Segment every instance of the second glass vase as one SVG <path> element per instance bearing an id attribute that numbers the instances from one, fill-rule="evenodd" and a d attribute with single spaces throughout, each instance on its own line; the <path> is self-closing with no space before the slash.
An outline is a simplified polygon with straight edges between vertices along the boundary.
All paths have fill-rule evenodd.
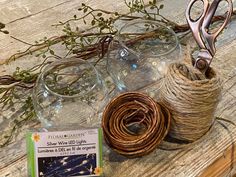
<path id="1" fill-rule="evenodd" d="M 107 61 L 107 69 L 110 75 L 114 81 L 117 87 L 121 91 L 134 91 L 142 89 L 153 83 L 158 83 L 164 75 L 167 65 L 170 63 L 180 59 L 181 57 L 181 49 L 175 32 L 171 29 L 158 22 L 146 20 L 133 20 L 125 25 L 120 29 L 118 34 L 113 41 L 110 46 Z"/>

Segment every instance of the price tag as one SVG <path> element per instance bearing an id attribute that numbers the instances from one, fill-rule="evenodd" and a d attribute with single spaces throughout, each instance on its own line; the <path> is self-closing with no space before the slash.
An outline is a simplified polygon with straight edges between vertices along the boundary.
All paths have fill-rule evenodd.
<path id="1" fill-rule="evenodd" d="M 27 140 L 28 162 L 28 166 L 29 176 L 34 177 L 41 177 L 56 176 L 71 177 L 69 176 L 78 177 L 101 176 L 102 172 L 102 131 L 99 127 L 95 129 L 78 130 L 68 131 L 46 132 L 31 132 L 27 133 Z"/>

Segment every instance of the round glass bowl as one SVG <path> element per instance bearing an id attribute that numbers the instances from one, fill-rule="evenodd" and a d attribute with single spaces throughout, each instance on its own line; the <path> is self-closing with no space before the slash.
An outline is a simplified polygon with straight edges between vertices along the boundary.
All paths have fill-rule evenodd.
<path id="1" fill-rule="evenodd" d="M 181 59 L 181 49 L 175 32 L 171 29 L 158 22 L 145 20 L 133 20 L 125 25 L 119 30 L 118 34 L 115 38 L 110 45 L 109 50 L 107 62 L 107 68 L 108 72 L 113 79 L 117 87 L 121 91 L 136 91 L 156 82 L 160 81 L 164 74 L 166 70 L 166 66 L 170 63 L 175 61 Z"/>
<path id="2" fill-rule="evenodd" d="M 37 116 L 44 126 L 59 126 L 67 124 L 78 124 L 85 127 L 99 125 L 101 120 L 100 113 L 102 112 L 106 102 L 107 94 L 108 93 L 105 85 L 98 72 L 93 65 L 86 61 L 76 58 L 74 59 L 67 59 L 54 62 L 47 66 L 41 74 L 38 79 L 34 88 L 33 93 L 33 103 Z"/>

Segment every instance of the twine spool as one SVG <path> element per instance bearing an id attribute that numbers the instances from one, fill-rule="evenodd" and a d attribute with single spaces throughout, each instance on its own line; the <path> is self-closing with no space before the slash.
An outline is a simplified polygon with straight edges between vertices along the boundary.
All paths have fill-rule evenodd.
<path id="1" fill-rule="evenodd" d="M 145 155 L 153 151 L 157 147 L 167 134 L 169 129 L 170 121 L 170 112 L 164 107 L 160 104 L 156 103 L 152 98 L 144 94 L 136 92 L 127 92 L 115 98 L 107 105 L 103 114 L 102 123 L 103 132 L 104 138 L 107 144 L 114 150 L 120 154 L 129 157 L 137 157 Z"/>
<path id="2" fill-rule="evenodd" d="M 191 66 L 184 64 L 178 63 L 174 63 L 169 66 L 166 76 L 165 76 L 162 87 L 160 91 L 160 97 L 162 104 L 170 110 L 171 114 L 171 125 L 170 130 L 168 136 L 174 139 L 183 141 L 189 143 L 199 139 L 209 131 L 212 126 L 214 122 L 214 116 L 215 110 L 219 101 L 222 87 L 220 78 L 218 76 L 212 68 L 209 68 L 209 71 L 206 76 L 196 69 Z"/>

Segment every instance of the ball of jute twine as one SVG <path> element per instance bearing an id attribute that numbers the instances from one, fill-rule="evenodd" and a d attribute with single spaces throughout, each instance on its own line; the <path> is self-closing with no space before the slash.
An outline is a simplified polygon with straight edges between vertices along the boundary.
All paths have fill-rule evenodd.
<path id="1" fill-rule="evenodd" d="M 168 137 L 188 143 L 194 142 L 199 139 L 208 132 L 211 128 L 214 122 L 214 114 L 218 103 L 220 98 L 220 94 L 222 89 L 222 84 L 220 78 L 212 68 L 209 68 L 207 75 L 203 74 L 198 70 L 193 67 L 193 66 L 181 63 L 174 63 L 169 65 L 167 73 L 163 80 L 163 84 L 160 90 L 160 99 L 162 104 L 170 110 L 171 114 L 171 124 L 169 134 L 168 132 Z"/>
<path id="2" fill-rule="evenodd" d="M 170 112 L 164 107 L 160 104 L 155 102 L 152 98 L 145 94 L 137 92 L 129 92 L 122 94 L 115 98 L 107 105 L 103 114 L 102 123 L 103 132 L 104 138 L 106 142 L 113 150 L 122 155 L 129 157 L 137 157 L 145 155 L 153 151 L 161 142 L 167 134 L 169 129 L 170 121 Z"/>

